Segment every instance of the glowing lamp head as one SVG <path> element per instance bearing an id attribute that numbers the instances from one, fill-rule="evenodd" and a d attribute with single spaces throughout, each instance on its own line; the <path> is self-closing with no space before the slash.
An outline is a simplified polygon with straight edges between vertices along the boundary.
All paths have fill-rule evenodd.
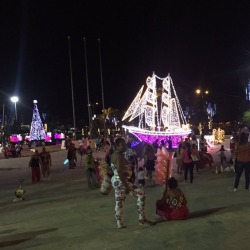
<path id="1" fill-rule="evenodd" d="M 15 103 L 18 102 L 19 98 L 16 96 L 14 96 L 10 98 L 11 101 Z"/>
<path id="2" fill-rule="evenodd" d="M 196 94 L 200 94 L 201 92 L 200 88 L 199 90 L 198 88 L 196 91 Z"/>
<path id="3" fill-rule="evenodd" d="M 33 103 L 36 104 L 39 102 L 37 100 L 33 100 Z"/>

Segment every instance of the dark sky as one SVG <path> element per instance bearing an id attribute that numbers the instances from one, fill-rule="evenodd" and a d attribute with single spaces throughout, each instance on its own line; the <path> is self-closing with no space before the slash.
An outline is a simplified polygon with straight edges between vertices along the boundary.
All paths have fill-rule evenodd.
<path id="1" fill-rule="evenodd" d="M 33 100 L 37 98 L 39 110 L 46 110 L 56 119 L 72 119 L 71 85 L 70 78 L 68 35 L 71 37 L 71 48 L 76 116 L 78 120 L 87 118 L 87 104 L 84 42 L 83 38 L 86 38 L 89 90 L 91 103 L 101 102 L 101 89 L 98 38 L 101 42 L 101 51 L 105 106 L 121 109 L 126 109 L 132 101 L 140 87 L 153 72 L 163 78 L 170 72 L 176 88 L 180 90 L 179 96 L 181 103 L 187 96 L 192 97 L 195 88 L 199 87 L 209 89 L 211 94 L 218 104 L 218 108 L 221 112 L 221 119 L 229 119 L 231 114 L 237 111 L 235 103 L 240 103 L 244 87 L 250 74 L 250 24 L 249 20 L 250 6 L 249 1 L 123 1 L 43 1 L 1 0 L 0 11 L 0 102 L 11 108 L 9 97 L 15 94 L 19 96 L 20 100 L 17 105 L 18 115 L 23 116 L 25 123 L 31 123 Z M 230 106 L 222 105 L 226 103 Z"/>

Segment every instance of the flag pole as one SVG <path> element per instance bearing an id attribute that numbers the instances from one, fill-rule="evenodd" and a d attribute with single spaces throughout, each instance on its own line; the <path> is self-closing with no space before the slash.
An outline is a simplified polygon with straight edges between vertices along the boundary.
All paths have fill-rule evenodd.
<path id="1" fill-rule="evenodd" d="M 70 40 L 70 36 L 68 36 L 68 40 L 69 54 L 70 69 L 71 83 L 71 87 L 72 103 L 73 119 L 73 123 L 74 129 L 73 138 L 75 141 L 76 137 L 76 128 L 75 113 L 74 98 L 73 80 L 72 67 L 71 52 Z"/>
<path id="2" fill-rule="evenodd" d="M 101 50 L 100 39 L 101 38 L 98 38 L 99 52 L 100 68 L 100 74 L 101 84 L 102 100 L 102 109 L 104 116 L 104 139 L 106 139 L 106 123 L 105 114 L 104 109 L 105 111 L 104 96 L 103 81 L 102 66 Z"/>
<path id="3" fill-rule="evenodd" d="M 88 112 L 89 124 L 89 128 L 90 140 L 91 138 L 92 129 L 91 116 L 91 107 L 89 95 L 89 91 L 88 76 L 87 60 L 86 49 L 86 40 L 84 37 L 84 44 L 85 58 L 85 62 L 86 78 L 87 94 L 87 99 L 88 105 L 87 103 L 88 108 Z"/>

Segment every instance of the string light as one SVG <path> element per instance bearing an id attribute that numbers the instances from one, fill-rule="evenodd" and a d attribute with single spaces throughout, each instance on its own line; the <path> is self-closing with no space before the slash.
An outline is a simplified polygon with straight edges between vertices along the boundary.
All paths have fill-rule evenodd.
<path id="1" fill-rule="evenodd" d="M 123 122 L 126 118 L 127 118 L 132 115 L 135 109 L 138 105 L 140 101 L 141 95 L 144 87 L 143 85 L 137 94 L 135 98 L 129 107 L 122 119 Z"/>
<path id="2" fill-rule="evenodd" d="M 129 132 L 137 136 L 139 140 L 148 142 L 149 143 L 153 143 L 156 139 L 161 140 L 165 140 L 167 136 L 172 136 L 173 146 L 177 146 L 179 141 L 181 137 L 186 136 L 191 132 L 188 125 L 186 127 L 186 120 L 174 87 L 173 82 L 169 74 L 164 78 L 159 77 L 153 73 L 153 76 L 146 79 L 147 88 L 142 96 L 143 87 L 140 89 L 132 103 L 122 119 L 123 120 L 130 117 L 129 121 L 133 120 L 139 116 L 139 122 L 138 127 L 127 126 L 123 126 L 124 128 L 129 130 Z M 163 81 L 162 82 L 163 91 L 161 95 L 161 103 L 157 103 L 157 91 L 156 78 Z M 145 123 L 145 128 L 141 128 L 143 124 L 143 118 Z M 171 89 L 174 97 L 172 99 L 171 93 Z M 158 131 L 155 131 L 157 127 Z"/>

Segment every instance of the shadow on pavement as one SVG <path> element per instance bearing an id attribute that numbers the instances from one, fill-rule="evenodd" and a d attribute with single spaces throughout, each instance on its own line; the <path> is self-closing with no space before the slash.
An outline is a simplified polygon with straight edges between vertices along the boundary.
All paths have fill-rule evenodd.
<path id="1" fill-rule="evenodd" d="M 55 231 L 58 229 L 56 228 L 51 228 L 51 229 L 36 231 L 27 232 L 13 235 L 4 237 L 1 238 L 0 247 L 1 248 L 3 247 L 16 245 L 26 241 L 30 240 L 34 238 L 38 235 Z M 10 240 L 14 238 L 16 239 L 14 240 Z"/>
<path id="2" fill-rule="evenodd" d="M 226 207 L 218 207 L 220 208 L 215 208 L 209 209 L 193 212 L 189 214 L 188 220 L 197 218 L 206 216 L 217 212 L 225 208 L 228 208 Z M 158 219 L 156 219 L 156 222 L 157 224 L 160 223 L 168 221 L 161 218 Z"/>

